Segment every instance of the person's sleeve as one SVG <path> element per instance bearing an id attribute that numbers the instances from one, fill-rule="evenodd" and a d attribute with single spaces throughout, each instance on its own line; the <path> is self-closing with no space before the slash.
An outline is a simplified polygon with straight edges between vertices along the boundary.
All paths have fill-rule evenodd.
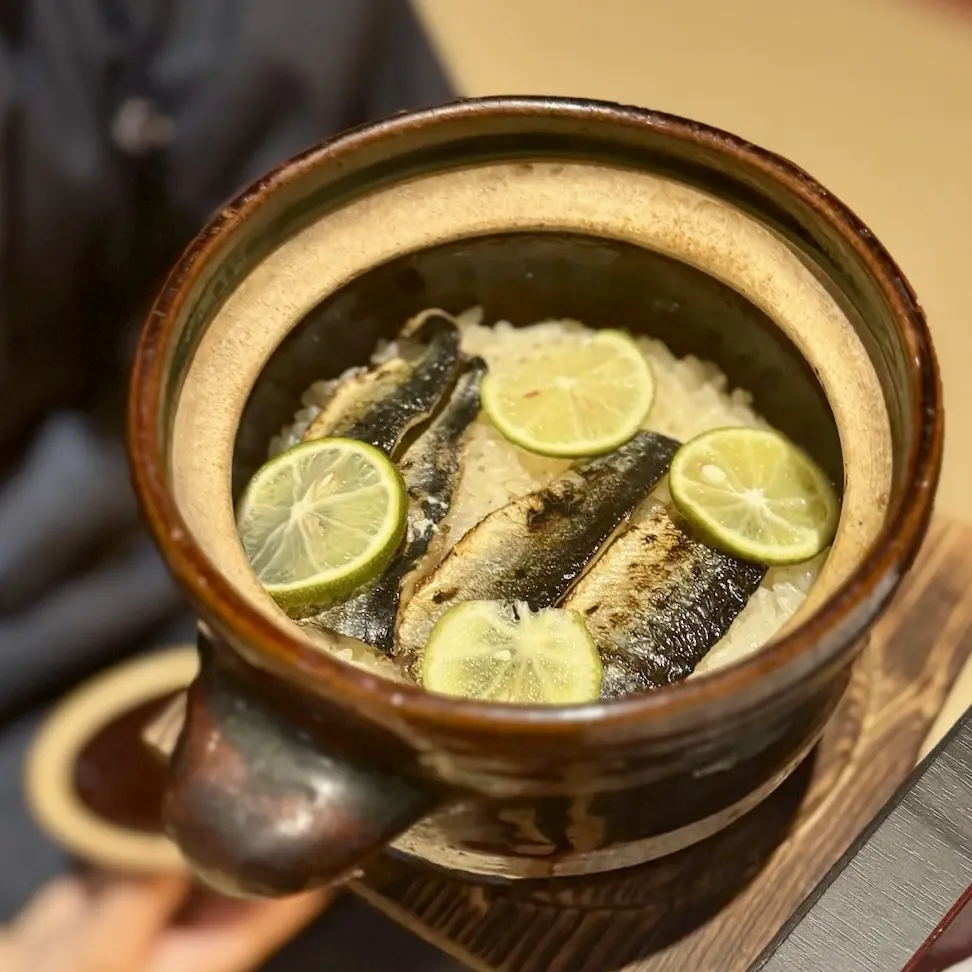
<path id="1" fill-rule="evenodd" d="M 157 552 L 138 524 L 134 498 L 129 485 L 124 453 L 119 442 L 100 434 L 87 419 L 63 413 L 50 416 L 14 475 L 0 486 L 0 662 L 5 676 L 0 681 L 0 725 L 26 706 L 72 683 L 133 649 L 139 638 L 179 611 L 183 603 Z"/>
<path id="2" fill-rule="evenodd" d="M 419 21 L 408 0 L 252 0 L 191 0 L 182 4 L 172 1 L 171 9 L 183 9 L 183 16 L 171 16 L 164 43 L 152 58 L 149 83 L 158 100 L 160 111 L 173 122 L 174 138 L 166 153 L 166 196 L 188 223 L 198 226 L 236 192 L 283 161 L 338 131 L 406 109 L 424 108 L 453 99 L 453 90 Z"/>
<path id="3" fill-rule="evenodd" d="M 0 452 L 7 441 L 53 405 L 78 397 L 88 384 L 101 351 L 95 333 L 105 312 L 103 269 L 111 242 L 112 215 L 120 208 L 122 190 L 104 118 L 110 102 L 106 64 L 111 55 L 111 34 L 98 0 L 6 0 L 0 12 L 0 381 L 4 405 L 0 413 Z"/>
<path id="4" fill-rule="evenodd" d="M 396 111 L 446 101 L 452 93 L 407 0 L 178 0 L 149 4 L 131 0 L 23 0 L 24 19 L 16 30 L 0 28 L 0 354 L 0 382 L 6 403 L 0 421 L 28 400 L 35 415 L 76 393 L 95 375 L 112 374 L 98 355 L 114 355 L 119 336 L 187 239 L 228 196 L 284 159 L 343 128 Z M 51 416 L 20 468 L 0 488 L 0 657 L 6 676 L 0 696 L 0 720 L 28 701 L 117 657 L 181 605 L 174 587 L 138 526 L 120 445 L 101 434 L 92 422 Z M 121 132 L 118 119 L 139 123 Z"/>

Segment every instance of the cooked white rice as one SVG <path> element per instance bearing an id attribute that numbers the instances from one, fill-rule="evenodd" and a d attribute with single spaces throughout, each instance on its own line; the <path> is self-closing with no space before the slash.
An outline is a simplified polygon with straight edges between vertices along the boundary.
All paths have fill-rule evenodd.
<path id="1" fill-rule="evenodd" d="M 736 425 L 770 428 L 769 424 L 753 410 L 749 393 L 741 389 L 729 389 L 726 377 L 715 364 L 690 356 L 677 359 L 663 342 L 642 336 L 637 340 L 656 377 L 656 397 L 645 427 L 684 441 L 714 428 Z M 482 412 L 472 427 L 467 441 L 465 471 L 450 513 L 443 522 L 446 550 L 489 513 L 528 492 L 541 488 L 569 467 L 569 461 L 542 457 L 524 451 L 505 439 Z M 768 642 L 804 601 L 825 559 L 826 552 L 813 561 L 793 567 L 769 569 L 762 584 L 721 641 L 704 658 L 694 674 L 703 674 L 744 658 Z M 584 327 L 578 321 L 553 319 L 520 329 L 502 321 L 491 327 L 483 324 L 480 310 L 476 307 L 457 317 L 464 353 L 483 356 L 490 368 L 498 368 L 521 357 L 534 357 Z M 302 406 L 293 423 L 271 442 L 270 455 L 274 455 L 298 442 L 340 379 L 315 383 L 302 397 Z M 373 653 L 359 657 L 348 648 L 339 653 L 345 660 L 373 667 L 382 674 L 401 678 L 394 663 Z M 373 359 L 376 364 L 396 354 L 395 343 L 381 344 Z M 655 497 L 667 502 L 667 478 L 654 493 Z"/>

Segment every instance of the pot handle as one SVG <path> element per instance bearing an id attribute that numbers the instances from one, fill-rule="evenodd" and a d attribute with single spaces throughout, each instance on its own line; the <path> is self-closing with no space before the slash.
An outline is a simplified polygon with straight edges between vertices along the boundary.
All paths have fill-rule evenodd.
<path id="1" fill-rule="evenodd" d="M 200 879 L 222 893 L 237 896 L 275 897 L 345 880 L 366 859 L 427 814 L 438 800 L 418 784 L 385 771 L 354 764 L 327 750 L 268 708 L 200 637 L 200 672 L 187 692 L 184 721 L 171 758 L 163 814 L 166 829 Z"/>

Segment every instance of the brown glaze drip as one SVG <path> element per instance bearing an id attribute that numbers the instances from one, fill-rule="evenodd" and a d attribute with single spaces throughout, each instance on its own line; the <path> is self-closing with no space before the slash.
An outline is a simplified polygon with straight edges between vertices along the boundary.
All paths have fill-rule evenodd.
<path id="1" fill-rule="evenodd" d="M 119 827 L 154 834 L 162 832 L 161 809 L 165 783 L 165 770 L 142 740 L 141 734 L 147 724 L 160 714 L 177 693 L 170 693 L 136 706 L 110 722 L 88 741 L 75 760 L 73 784 L 76 794 L 89 811 Z"/>

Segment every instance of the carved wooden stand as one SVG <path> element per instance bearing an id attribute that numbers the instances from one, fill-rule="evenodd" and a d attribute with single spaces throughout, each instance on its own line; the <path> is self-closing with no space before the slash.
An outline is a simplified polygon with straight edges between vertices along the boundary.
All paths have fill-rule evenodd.
<path id="1" fill-rule="evenodd" d="M 972 650 L 972 615 L 967 601 L 972 579 L 972 528 L 940 517 L 934 526 L 916 568 L 858 664 L 849 689 L 816 752 L 774 796 L 723 833 L 682 853 L 627 871 L 580 879 L 521 883 L 504 887 L 475 885 L 420 870 L 388 858 L 374 862 L 355 891 L 418 934 L 477 969 L 518 972 L 733 972 L 746 969 L 804 898 L 908 774 L 958 672 Z"/>

